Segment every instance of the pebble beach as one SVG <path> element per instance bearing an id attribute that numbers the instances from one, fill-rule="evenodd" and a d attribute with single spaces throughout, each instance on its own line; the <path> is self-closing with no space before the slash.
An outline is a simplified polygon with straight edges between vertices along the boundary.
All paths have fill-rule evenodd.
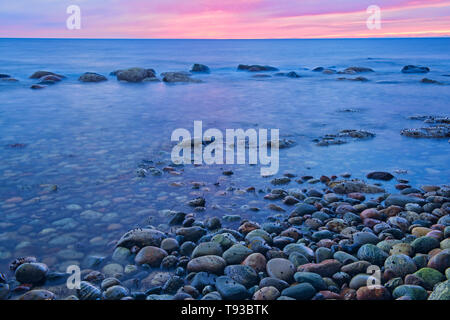
<path id="1" fill-rule="evenodd" d="M 0 300 L 382 300 L 450 300 L 450 171 L 449 166 L 450 112 L 449 105 L 450 61 L 421 52 L 412 40 L 400 44 L 412 49 L 411 57 L 376 50 L 374 58 L 364 51 L 350 57 L 345 50 L 331 57 L 333 47 L 324 42 L 322 54 L 310 54 L 296 62 L 298 43 L 275 43 L 265 56 L 259 55 L 266 42 L 236 44 L 246 55 L 239 57 L 223 43 L 193 42 L 193 52 L 184 57 L 179 42 L 165 42 L 146 58 L 138 58 L 149 43 L 132 42 L 124 55 L 112 50 L 109 58 L 91 48 L 115 48 L 118 42 L 77 43 L 95 53 L 87 66 L 74 58 L 69 67 L 61 67 L 60 56 L 54 52 L 41 53 L 44 63 L 26 59 L 24 41 L 17 43 L 17 62 L 0 54 L 6 65 L 0 69 L 0 156 Z M 203 120 L 205 126 L 221 128 L 280 128 L 280 168 L 277 174 L 267 177 L 260 176 L 260 165 L 212 165 L 174 164 L 171 160 L 171 132 L 177 128 L 191 128 L 194 120 Z M 81 271 L 79 288 L 68 287 L 73 265 Z M 29 45 L 41 48 L 60 40 L 42 40 Z M 439 44 L 430 40 L 432 51 L 449 45 L 448 39 Z M 176 52 L 173 59 L 162 59 L 159 51 Z M 202 50 L 211 50 L 210 59 L 201 59 Z M 78 45 L 67 39 L 62 49 Z M 359 42 L 348 42 L 349 47 L 360 48 Z M 1 47 L 17 40 L 0 40 Z M 317 43 L 307 44 L 318 50 Z M 285 49 L 283 59 L 278 52 Z"/>

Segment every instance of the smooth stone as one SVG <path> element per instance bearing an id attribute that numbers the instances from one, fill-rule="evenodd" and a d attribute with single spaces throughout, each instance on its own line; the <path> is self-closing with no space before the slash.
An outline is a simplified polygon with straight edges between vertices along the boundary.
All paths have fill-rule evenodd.
<path id="1" fill-rule="evenodd" d="M 292 252 L 297 252 L 301 254 L 306 257 L 309 261 L 312 261 L 314 258 L 314 251 L 310 248 L 302 244 L 295 243 L 293 244 L 287 244 L 283 250 L 284 253 L 289 256 Z"/>
<path id="2" fill-rule="evenodd" d="M 299 266 L 297 269 L 297 271 L 311 272 L 316 273 L 322 276 L 323 277 L 330 277 L 337 272 L 339 272 L 342 266 L 342 264 L 337 260 L 333 259 L 329 259 L 323 261 L 319 263 L 311 263 Z"/>
<path id="3" fill-rule="evenodd" d="M 248 266 L 242 265 L 230 265 L 226 267 L 224 271 L 226 276 L 243 285 L 247 288 L 249 288 L 253 286 L 258 284 L 259 280 L 258 274 L 257 274 L 255 270 Z"/>
<path id="4" fill-rule="evenodd" d="M 108 277 L 110 278 L 107 278 L 102 281 L 100 286 L 102 290 L 106 290 L 110 287 L 117 285 L 121 285 L 121 283 L 119 279 L 112 277 Z"/>
<path id="5" fill-rule="evenodd" d="M 214 255 L 221 256 L 223 252 L 221 247 L 219 243 L 215 242 L 202 242 L 196 247 L 192 253 L 192 258 L 194 258 L 207 255 Z"/>
<path id="6" fill-rule="evenodd" d="M 82 82 L 99 82 L 106 81 L 107 79 L 106 77 L 97 73 L 89 72 L 87 72 L 80 76 L 78 80 Z"/>
<path id="7" fill-rule="evenodd" d="M 232 246 L 224 252 L 222 256 L 227 263 L 228 264 L 238 264 L 244 261 L 253 251 L 245 246 L 241 244 L 235 244 Z"/>
<path id="8" fill-rule="evenodd" d="M 112 255 L 112 260 L 119 263 L 124 263 L 129 262 L 129 261 L 131 257 L 131 252 L 129 249 L 122 247 L 116 247 Z"/>
<path id="9" fill-rule="evenodd" d="M 259 286 L 261 288 L 265 287 L 272 286 L 278 289 L 280 292 L 286 288 L 289 287 L 289 284 L 285 281 L 275 278 L 271 277 L 267 277 L 265 278 L 264 278 L 260 281 Z"/>
<path id="10" fill-rule="evenodd" d="M 383 265 L 388 256 L 388 254 L 384 251 L 376 246 L 372 244 L 364 244 L 358 251 L 357 256 L 360 260 L 364 260 L 376 265 L 381 266 Z"/>
<path id="11" fill-rule="evenodd" d="M 265 256 L 260 253 L 251 253 L 253 254 L 248 255 L 242 263 L 244 265 L 246 265 L 252 268 L 257 272 L 262 272 L 266 270 L 266 266 L 267 262 Z M 228 263 L 227 259 L 225 259 L 227 262 Z"/>
<path id="12" fill-rule="evenodd" d="M 207 230 L 201 227 L 197 226 L 194 226 L 190 227 L 186 227 L 177 229 L 176 234 L 179 235 L 183 236 L 186 241 L 191 241 L 195 242 L 198 240 L 207 233 Z"/>
<path id="13" fill-rule="evenodd" d="M 399 254 L 404 254 L 411 257 L 414 253 L 414 249 L 412 247 L 409 243 L 397 243 L 399 244 L 395 244 L 390 251 L 391 256 L 392 255 Z"/>
<path id="14" fill-rule="evenodd" d="M 47 290 L 41 289 L 36 289 L 27 292 L 18 299 L 21 300 L 54 300 L 55 298 L 55 294 Z"/>
<path id="15" fill-rule="evenodd" d="M 354 276 L 351 280 L 349 284 L 349 287 L 352 289 L 357 290 L 360 288 L 368 285 L 368 282 L 371 276 L 368 274 L 361 273 Z"/>
<path id="16" fill-rule="evenodd" d="M 359 245 L 372 244 L 376 244 L 381 241 L 380 240 L 376 235 L 370 232 L 358 232 L 354 234 L 353 235 L 353 241 L 354 243 Z"/>
<path id="17" fill-rule="evenodd" d="M 280 295 L 280 291 L 276 288 L 272 286 L 266 286 L 268 287 L 264 287 L 256 291 L 252 299 L 255 300 L 276 300 Z"/>
<path id="18" fill-rule="evenodd" d="M 46 264 L 41 263 L 33 262 L 31 263 L 23 263 L 16 269 L 15 274 L 16 280 L 22 283 L 29 284 L 34 284 L 42 282 L 46 277 L 49 270 Z"/>
<path id="19" fill-rule="evenodd" d="M 267 272 L 270 277 L 272 277 L 285 281 L 289 283 L 292 281 L 293 276 L 295 272 L 295 268 L 293 264 L 288 259 L 280 258 L 275 258 L 268 261 L 266 267 Z"/>
<path id="20" fill-rule="evenodd" d="M 430 268 L 436 269 L 442 273 L 445 273 L 446 271 L 450 266 L 450 250 L 446 249 L 438 253 L 432 257 L 431 258 L 428 263 L 427 266 Z"/>
<path id="21" fill-rule="evenodd" d="M 287 288 L 282 291 L 281 295 L 296 299 L 297 300 L 310 300 L 316 293 L 316 291 L 312 285 L 308 283 L 303 283 L 295 285 L 294 285 Z"/>
<path id="22" fill-rule="evenodd" d="M 307 272 L 295 272 L 294 277 L 295 281 L 299 283 L 310 283 L 317 291 L 326 290 L 327 286 L 325 282 L 321 276 L 315 273 Z"/>
<path id="23" fill-rule="evenodd" d="M 374 286 L 366 287 L 368 286 L 361 287 L 357 290 L 356 294 L 357 300 L 389 300 L 391 299 L 391 295 L 389 291 L 386 287 L 379 285 L 372 285 Z"/>
<path id="24" fill-rule="evenodd" d="M 159 267 L 163 259 L 168 255 L 167 252 L 160 248 L 152 246 L 147 246 L 145 247 L 144 247 L 140 250 L 139 251 L 135 257 L 135 263 L 138 265 L 147 264 L 152 267 Z"/>
<path id="25" fill-rule="evenodd" d="M 415 285 L 400 285 L 394 289 L 393 294 L 392 294 L 395 299 L 399 298 L 403 296 L 407 296 L 411 298 L 413 300 L 426 300 L 428 296 L 428 295 L 427 291 L 423 288 L 419 286 Z"/>
<path id="26" fill-rule="evenodd" d="M 106 300 L 119 300 L 129 295 L 129 290 L 122 286 L 118 285 L 115 285 L 110 287 L 104 292 L 104 296 Z"/>
<path id="27" fill-rule="evenodd" d="M 433 289 L 433 288 L 436 284 L 445 280 L 445 276 L 440 272 L 437 270 L 430 268 L 427 267 L 419 269 L 416 273 L 415 271 L 414 275 L 417 276 L 423 280 L 426 285 L 426 289 Z"/>
<path id="28" fill-rule="evenodd" d="M 224 233 L 222 233 L 214 235 L 211 239 L 212 242 L 216 242 L 220 244 L 223 250 L 227 250 L 229 248 L 233 245 L 237 243 L 237 242 L 236 238 L 230 233 L 226 232 Z"/>
<path id="29" fill-rule="evenodd" d="M 152 246 L 159 247 L 163 239 L 166 238 L 165 234 L 160 231 L 154 229 L 144 228 L 137 228 L 139 229 L 134 229 L 124 234 L 118 242 L 116 246 L 124 247 L 129 249 L 133 247 L 133 246 L 137 246 L 141 248 L 147 246 Z"/>
<path id="30" fill-rule="evenodd" d="M 394 205 L 402 207 L 409 203 L 414 203 L 422 206 L 427 202 L 423 199 L 411 196 L 396 194 L 391 194 L 385 201 L 385 205 L 388 206 Z"/>
<path id="31" fill-rule="evenodd" d="M 438 240 L 434 238 L 425 236 L 415 239 L 411 244 L 412 247 L 416 253 L 422 253 L 426 254 L 433 249 L 441 247 L 440 246 L 440 244 Z"/>
<path id="32" fill-rule="evenodd" d="M 303 265 L 309 263 L 309 261 L 303 254 L 296 252 L 292 252 L 291 254 L 290 252 L 288 259 L 294 264 L 295 268 L 297 268 L 301 265 Z"/>
<path id="33" fill-rule="evenodd" d="M 450 300 L 450 280 L 448 280 L 441 283 L 435 287 L 433 291 L 430 295 L 428 299 L 429 300 Z"/>
<path id="34" fill-rule="evenodd" d="M 367 272 L 367 268 L 371 265 L 371 263 L 367 261 L 357 261 L 343 266 L 341 267 L 341 271 L 347 273 L 352 276 L 360 273 L 364 273 Z"/>
<path id="35" fill-rule="evenodd" d="M 177 251 L 180 248 L 177 240 L 173 238 L 167 238 L 163 240 L 162 240 L 160 248 L 164 250 L 169 253 L 173 251 Z M 191 253 L 187 254 L 190 255 Z M 188 242 L 183 243 L 184 244 Z"/>
<path id="36" fill-rule="evenodd" d="M 408 274 L 412 274 L 412 273 L 416 272 L 417 268 L 415 264 L 413 259 L 406 255 L 402 254 L 395 254 L 397 255 L 392 255 L 387 258 L 384 264 L 385 269 L 389 269 L 393 271 L 398 277 L 402 277 L 402 278 Z"/>
<path id="37" fill-rule="evenodd" d="M 222 274 L 224 269 L 226 265 L 226 261 L 222 257 L 209 255 L 211 256 L 203 256 L 190 260 L 187 267 L 188 272 L 199 272 L 203 271 L 216 274 Z"/>
<path id="38" fill-rule="evenodd" d="M 246 288 L 241 284 L 235 281 L 227 276 L 221 276 L 216 279 L 216 287 L 221 296 L 225 300 L 240 300 L 248 298 L 250 294 Z"/>
<path id="39" fill-rule="evenodd" d="M 338 251 L 333 254 L 333 258 L 339 261 L 344 265 L 359 261 L 356 257 L 350 254 L 343 251 Z"/>
<path id="40" fill-rule="evenodd" d="M 102 269 L 102 271 L 105 275 L 110 276 L 114 276 L 117 274 L 121 274 L 123 271 L 123 266 L 119 264 L 115 263 L 105 265 Z"/>
<path id="41" fill-rule="evenodd" d="M 195 274 L 196 275 L 192 278 L 191 285 L 194 287 L 198 290 L 202 290 L 207 286 L 211 286 L 215 285 L 216 280 L 217 276 L 216 275 L 205 272 L 199 272 Z"/>

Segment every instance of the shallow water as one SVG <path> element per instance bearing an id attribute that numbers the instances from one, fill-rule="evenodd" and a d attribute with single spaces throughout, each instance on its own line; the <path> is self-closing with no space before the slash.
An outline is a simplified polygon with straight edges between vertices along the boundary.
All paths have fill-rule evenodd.
<path id="1" fill-rule="evenodd" d="M 422 75 L 401 74 L 400 69 L 407 64 L 428 66 L 432 70 L 425 77 L 448 83 L 450 71 L 450 39 L 332 40 L 28 40 L 0 39 L 0 73 L 10 74 L 20 81 L 16 83 L 0 82 L 0 269 L 4 271 L 11 259 L 28 254 L 36 255 L 54 269 L 64 272 L 66 265 L 81 261 L 90 254 L 110 255 L 115 240 L 132 227 L 168 222 L 162 209 L 190 210 L 184 202 L 198 195 L 205 196 L 208 208 L 203 215 L 239 214 L 259 219 L 273 213 L 268 211 L 262 194 L 239 194 L 226 188 L 267 187 L 270 180 L 259 177 L 259 166 L 185 166 L 177 169 L 178 175 L 165 173 L 160 177 L 137 178 L 135 172 L 143 159 L 161 161 L 169 166 L 170 138 L 173 129 L 185 128 L 193 132 L 193 120 L 203 120 L 204 130 L 211 128 L 280 128 L 280 135 L 297 141 L 294 147 L 280 150 L 280 177 L 284 171 L 316 177 L 351 172 L 353 177 L 362 178 L 370 171 L 408 171 L 395 177 L 409 180 L 413 186 L 449 183 L 449 139 L 414 139 L 400 136 L 400 129 L 427 126 L 421 122 L 407 119 L 411 115 L 450 115 L 450 86 L 421 84 Z M 212 69 L 211 74 L 194 76 L 205 81 L 199 84 L 169 85 L 162 83 L 127 84 L 118 82 L 110 75 L 105 83 L 83 84 L 76 81 L 81 73 L 91 71 L 106 75 L 117 69 L 138 66 L 153 68 L 158 72 L 188 70 L 193 63 L 204 63 Z M 317 147 L 312 140 L 327 133 L 335 133 L 343 129 L 361 129 L 376 133 L 376 138 L 337 146 Z M 284 71 L 295 71 L 303 77 L 297 79 L 278 77 L 256 79 L 246 72 L 235 72 L 239 63 L 273 65 Z M 371 81 L 363 83 L 335 80 L 340 76 L 311 72 L 316 66 L 333 67 L 338 71 L 350 66 L 371 67 L 377 72 L 363 75 Z M 36 70 L 48 70 L 65 75 L 68 79 L 42 90 L 29 90 L 30 84 L 37 82 L 27 78 Z M 255 214 L 240 208 L 244 204 L 263 208 Z M 206 186 L 193 191 L 191 181 L 204 181 Z M 221 174 L 221 168 L 231 168 L 235 174 L 227 178 Z M 3 147 L 15 143 L 27 144 L 24 148 Z M 391 192 L 396 181 L 383 184 Z M 303 187 L 291 181 L 289 187 Z M 182 182 L 178 188 L 170 185 L 175 182 Z M 341 112 L 349 108 L 358 112 Z"/>

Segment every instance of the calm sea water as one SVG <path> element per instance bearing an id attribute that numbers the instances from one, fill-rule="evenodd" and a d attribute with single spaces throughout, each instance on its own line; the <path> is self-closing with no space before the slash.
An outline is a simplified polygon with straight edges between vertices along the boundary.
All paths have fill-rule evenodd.
<path id="1" fill-rule="evenodd" d="M 355 178 L 364 178 L 369 171 L 406 171 L 396 177 L 409 180 L 412 185 L 449 183 L 450 175 L 448 140 L 412 139 L 399 135 L 401 129 L 425 126 L 422 122 L 407 119 L 412 115 L 450 115 L 450 85 L 427 85 L 419 82 L 425 75 L 406 75 L 399 71 L 406 64 L 427 65 L 432 70 L 426 77 L 450 84 L 450 39 L 308 40 L 38 40 L 0 39 L 0 72 L 12 75 L 19 83 L 0 82 L 0 271 L 5 271 L 9 262 L 20 255 L 36 255 L 53 269 L 64 271 L 67 264 L 80 263 L 90 254 L 108 255 L 112 252 L 113 244 L 126 230 L 149 223 L 157 225 L 167 223 L 164 209 L 191 211 L 184 202 L 198 195 L 206 196 L 208 208 L 203 215 L 248 214 L 243 204 L 263 207 L 252 219 L 260 219 L 272 213 L 267 211 L 261 194 L 240 194 L 231 188 L 267 187 L 269 179 L 260 178 L 258 166 L 231 166 L 235 174 L 229 178 L 220 174 L 223 166 L 177 167 L 178 175 L 166 173 L 159 177 L 137 178 L 135 172 L 142 160 L 151 160 L 161 168 L 168 163 L 171 148 L 170 135 L 175 128 L 193 129 L 193 120 L 202 120 L 204 128 L 279 128 L 281 136 L 296 140 L 296 146 L 280 151 L 280 176 L 284 171 L 317 177 L 348 172 Z M 201 84 L 171 85 L 160 83 L 127 84 L 118 82 L 112 75 L 103 83 L 83 84 L 76 81 L 81 73 L 90 71 L 108 75 L 111 71 L 135 66 L 153 68 L 158 72 L 189 70 L 193 63 L 202 63 L 211 67 L 211 74 L 194 76 L 205 81 Z M 363 129 L 377 134 L 374 139 L 327 147 L 317 147 L 312 140 L 327 133 L 335 133 L 343 129 Z M 365 75 L 371 81 L 364 83 L 335 80 L 338 76 L 311 72 L 316 66 L 332 67 L 339 71 L 350 66 L 370 67 L 377 72 Z M 296 79 L 277 77 L 256 79 L 246 72 L 235 72 L 239 63 L 272 65 L 283 71 L 295 71 L 303 77 Z M 30 84 L 37 82 L 27 78 L 36 70 L 48 70 L 65 75 L 68 79 L 42 90 L 29 90 Z M 204 181 L 205 186 L 197 190 L 192 188 L 192 181 Z M 24 148 L 6 148 L 15 143 L 26 144 Z M 395 182 L 383 183 L 387 190 L 392 190 Z M 304 187 L 292 181 L 289 187 Z M 352 108 L 358 112 L 341 112 Z"/>

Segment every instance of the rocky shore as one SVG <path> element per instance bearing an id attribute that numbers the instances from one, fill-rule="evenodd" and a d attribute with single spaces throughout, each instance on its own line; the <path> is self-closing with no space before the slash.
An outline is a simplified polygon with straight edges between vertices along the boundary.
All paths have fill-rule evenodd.
<path id="1" fill-rule="evenodd" d="M 322 176 L 316 179 L 309 176 L 297 177 L 291 174 L 272 179 L 266 190 L 245 189 L 246 193 L 262 193 L 269 210 L 264 222 L 260 223 L 236 215 L 212 216 L 200 220 L 201 213 L 212 208 L 202 196 L 187 201 L 192 212 L 167 210 L 165 227 L 156 227 L 149 224 L 126 232 L 115 244 L 111 257 L 87 256 L 83 264 L 80 288 L 71 290 L 65 287 L 69 274 L 52 271 L 36 257 L 19 257 L 11 262 L 9 273 L 0 274 L 0 299 L 41 300 L 55 299 L 86 300 L 192 300 L 239 300 L 243 299 L 266 300 L 392 300 L 450 300 L 450 187 L 426 185 L 416 189 L 403 181 L 396 186 L 399 194 L 387 194 L 379 181 L 390 181 L 395 177 L 389 172 L 371 172 L 366 177 L 374 183 L 334 176 Z M 292 179 L 303 186 L 300 188 L 284 188 Z"/>

